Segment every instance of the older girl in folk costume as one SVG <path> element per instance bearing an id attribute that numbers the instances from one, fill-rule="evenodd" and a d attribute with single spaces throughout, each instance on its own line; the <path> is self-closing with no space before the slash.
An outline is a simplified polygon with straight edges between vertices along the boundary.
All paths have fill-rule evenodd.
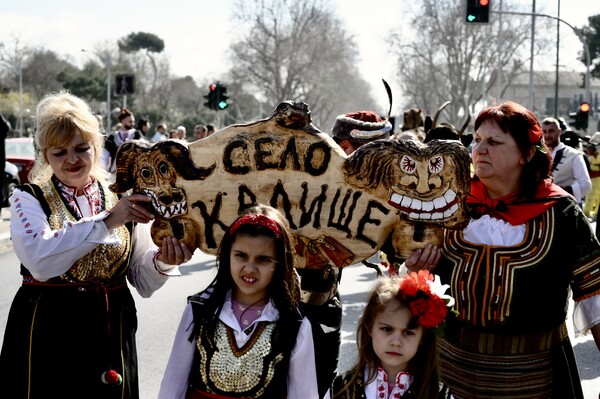
<path id="1" fill-rule="evenodd" d="M 46 96 L 38 105 L 36 119 L 36 144 L 39 152 L 30 178 L 33 183 L 17 187 L 11 198 L 11 237 L 15 251 L 21 263 L 20 270 L 23 282 L 13 301 L 8 318 L 0 359 L 0 379 L 3 383 L 1 396 L 7 398 L 138 398 L 138 379 L 135 335 L 137 328 L 136 308 L 127 281 L 144 297 L 148 297 L 166 282 L 168 274 L 180 274 L 175 266 L 192 257 L 191 251 L 171 238 L 166 238 L 161 249 L 153 245 L 147 223 L 154 217 L 141 204 L 150 201 L 149 197 L 138 194 L 119 198 L 109 190 L 100 162 L 104 141 L 98 122 L 84 101 L 64 92 Z"/>
<path id="2" fill-rule="evenodd" d="M 312 333 L 310 322 L 299 313 L 299 295 L 293 263 L 293 249 L 288 225 L 279 212 L 269 206 L 255 206 L 233 223 L 226 232 L 221 242 L 217 257 L 218 270 L 215 279 L 206 290 L 190 297 L 178 330 L 159 394 L 159 399 L 228 398 L 272 398 L 305 399 L 318 398 Z"/>
<path id="3" fill-rule="evenodd" d="M 444 322 L 447 312 L 447 306 L 452 306 L 454 299 L 443 294 L 447 287 L 439 284 L 439 277 L 434 278 L 427 270 L 407 274 L 402 278 L 395 276 L 379 278 L 370 292 L 367 304 L 357 329 L 358 361 L 352 369 L 335 379 L 330 393 L 325 398 L 344 399 L 366 399 L 411 398 L 428 399 L 452 397 L 447 389 L 440 385 L 438 374 L 438 355 L 436 343 L 436 327 Z"/>

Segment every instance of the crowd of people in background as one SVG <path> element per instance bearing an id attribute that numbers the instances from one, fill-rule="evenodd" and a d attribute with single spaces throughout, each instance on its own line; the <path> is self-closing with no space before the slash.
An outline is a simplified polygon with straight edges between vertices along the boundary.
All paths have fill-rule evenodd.
<path id="1" fill-rule="evenodd" d="M 114 132 L 105 132 L 106 137 L 102 159 L 102 163 L 104 167 L 113 177 L 116 169 L 116 157 L 118 148 L 125 142 L 132 140 L 140 140 L 152 144 L 169 139 L 188 141 L 188 140 L 195 141 L 207 137 L 216 131 L 212 124 L 199 124 L 194 127 L 193 136 L 188 138 L 186 126 L 180 125 L 173 129 L 169 130 L 166 123 L 158 123 L 153 134 L 151 131 L 152 124 L 147 118 L 140 118 L 136 124 L 136 119 L 134 113 L 126 108 L 122 108 L 117 117 L 119 121 Z M 100 124 L 102 126 L 101 117 L 97 116 Z"/>

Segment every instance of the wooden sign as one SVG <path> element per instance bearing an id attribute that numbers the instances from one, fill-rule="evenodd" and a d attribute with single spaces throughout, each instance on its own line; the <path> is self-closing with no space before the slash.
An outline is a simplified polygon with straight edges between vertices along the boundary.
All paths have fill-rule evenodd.
<path id="1" fill-rule="evenodd" d="M 258 203 L 267 204 L 279 209 L 286 217 L 294 233 L 298 267 L 323 268 L 329 264 L 344 267 L 367 259 L 376 253 L 387 240 L 391 240 L 397 257 L 405 258 L 429 242 L 440 246 L 444 228 L 458 228 L 466 222 L 465 198 L 469 188 L 469 153 L 458 141 L 434 141 L 426 145 L 416 141 L 379 140 L 366 144 L 349 156 L 326 134 L 311 125 L 310 111 L 304 103 L 285 102 L 280 104 L 270 118 L 246 124 L 231 125 L 206 138 L 187 144 L 173 139 L 151 145 L 128 141 L 118 150 L 116 183 L 110 188 L 119 194 L 130 190 L 152 196 L 151 210 L 157 215 L 152 227 L 152 237 L 158 245 L 164 236 L 175 236 L 192 249 L 198 248 L 206 253 L 215 254 L 225 230 L 245 209 Z"/>

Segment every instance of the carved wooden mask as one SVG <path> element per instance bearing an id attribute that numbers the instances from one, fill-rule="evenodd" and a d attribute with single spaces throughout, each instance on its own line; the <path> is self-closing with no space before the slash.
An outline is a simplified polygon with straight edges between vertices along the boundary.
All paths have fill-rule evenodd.
<path id="1" fill-rule="evenodd" d="M 297 267 L 322 268 L 330 264 L 342 267 L 367 259 L 377 252 L 387 239 L 391 239 L 397 256 L 405 257 L 430 242 L 439 245 L 444 228 L 456 228 L 466 223 L 465 200 L 469 185 L 469 153 L 458 141 L 434 141 L 426 145 L 414 141 L 378 140 L 365 145 L 348 157 L 327 134 L 318 131 L 310 122 L 310 112 L 305 104 L 285 102 L 279 105 L 270 118 L 252 123 L 229 126 L 206 138 L 188 144 L 173 140 L 162 141 L 147 148 L 131 142 L 122 145 L 118 152 L 116 182 L 110 187 L 116 192 L 134 191 L 151 196 L 153 200 L 151 208 L 157 217 L 152 226 L 152 236 L 158 246 L 164 236 L 176 236 L 192 249 L 199 248 L 206 253 L 215 254 L 225 230 L 245 209 L 258 203 L 264 203 L 279 209 L 287 219 L 294 233 Z"/>

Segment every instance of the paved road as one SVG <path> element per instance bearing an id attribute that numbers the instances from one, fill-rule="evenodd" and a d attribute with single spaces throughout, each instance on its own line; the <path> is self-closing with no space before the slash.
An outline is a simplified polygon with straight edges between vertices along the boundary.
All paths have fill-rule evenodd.
<path id="1" fill-rule="evenodd" d="M 183 277 L 173 278 L 150 298 L 144 299 L 134 293 L 138 309 L 139 324 L 137 337 L 138 343 L 141 395 L 141 399 L 151 399 L 156 398 L 175 332 L 185 305 L 186 297 L 204 288 L 214 277 L 214 258 L 197 251 L 188 266 L 182 267 Z M 357 320 L 362 311 L 367 292 L 374 280 L 376 274 L 371 270 L 361 266 L 351 266 L 344 270 L 340 289 L 344 310 L 340 367 L 340 372 L 350 368 L 355 358 L 355 333 Z M 585 399 L 597 399 L 600 392 L 600 355 L 590 335 L 588 337 L 572 339 L 585 392 Z M 18 272 L 18 261 L 12 250 L 0 254 L 0 331 L 4 331 L 8 310 L 13 297 L 20 283 Z"/>

